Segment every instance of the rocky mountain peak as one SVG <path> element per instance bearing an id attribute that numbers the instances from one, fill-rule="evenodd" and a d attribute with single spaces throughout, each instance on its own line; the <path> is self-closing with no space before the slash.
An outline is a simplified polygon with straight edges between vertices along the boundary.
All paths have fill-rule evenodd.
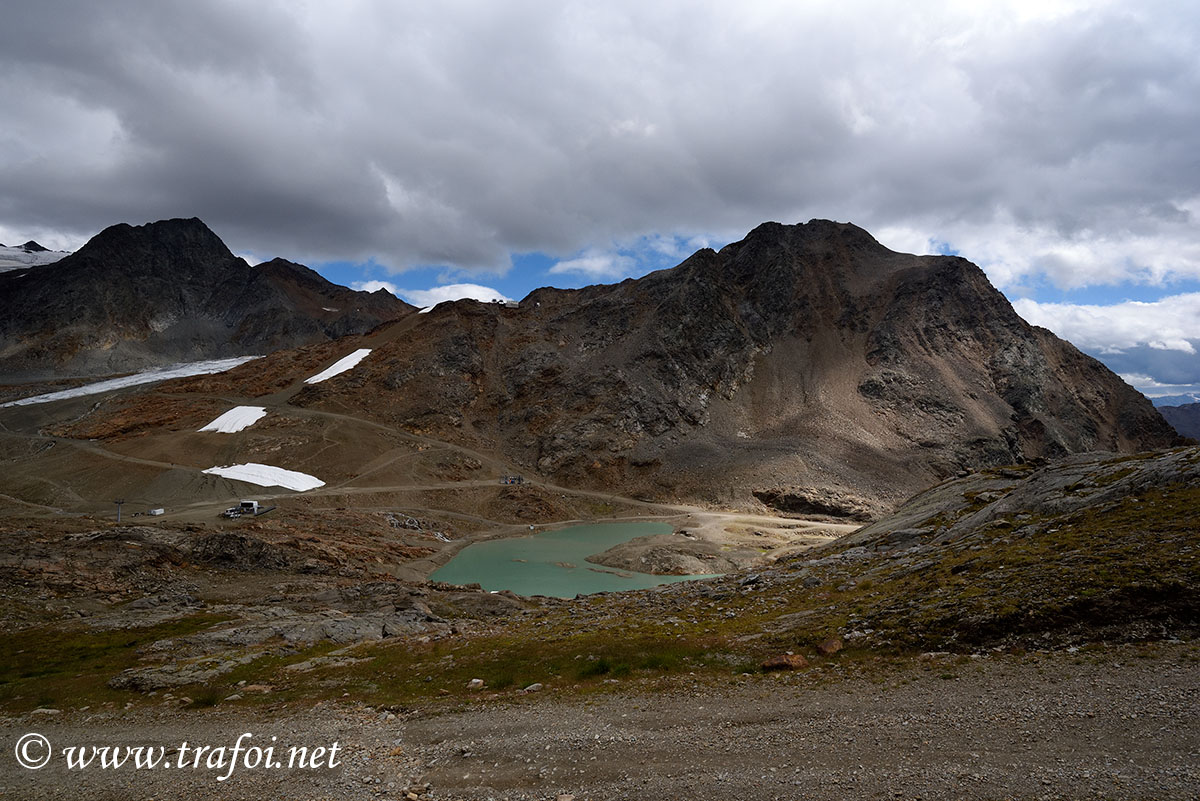
<path id="1" fill-rule="evenodd" d="M 746 254 L 743 258 L 760 256 L 764 252 L 776 251 L 796 256 L 867 254 L 881 255 L 893 253 L 865 230 L 851 223 L 843 223 L 822 219 L 814 219 L 806 223 L 787 225 L 776 222 L 767 222 L 759 225 L 740 241 L 727 246 L 721 252 L 730 251 Z"/>
<path id="2" fill-rule="evenodd" d="M 396 298 L 359 292 L 332 284 L 308 268 L 280 260 L 255 269 L 234 254 L 201 219 L 166 219 L 138 226 L 121 223 L 104 229 L 75 253 L 62 258 L 51 272 L 0 281 L 0 369 L 10 375 L 39 377 L 67 370 L 84 374 L 105 374 L 174 362 L 263 353 L 362 332 L 414 310 Z"/>
<path id="3" fill-rule="evenodd" d="M 276 258 L 256 265 L 256 268 L 261 274 L 279 279 L 284 279 L 314 289 L 327 291 L 332 289 L 336 286 L 312 269 L 304 265 L 298 264 L 282 258 Z"/>
<path id="4" fill-rule="evenodd" d="M 106 228 L 86 243 L 69 261 L 65 260 L 60 265 L 64 267 L 85 264 L 103 264 L 107 270 L 132 270 L 139 273 L 150 272 L 165 272 L 176 278 L 184 278 L 194 270 L 206 271 L 216 266 L 226 266 L 232 262 L 240 262 L 217 235 L 198 218 L 172 219 L 135 226 L 123 223 Z"/>
<path id="5" fill-rule="evenodd" d="M 818 305 L 842 306 L 853 296 L 860 296 L 892 272 L 911 266 L 912 257 L 894 253 L 861 228 L 853 224 L 817 219 L 791 226 L 770 221 L 758 226 L 743 239 L 723 247 L 710 268 L 718 270 L 727 283 L 769 307 L 784 305 L 807 307 L 814 293 L 824 297 Z"/>

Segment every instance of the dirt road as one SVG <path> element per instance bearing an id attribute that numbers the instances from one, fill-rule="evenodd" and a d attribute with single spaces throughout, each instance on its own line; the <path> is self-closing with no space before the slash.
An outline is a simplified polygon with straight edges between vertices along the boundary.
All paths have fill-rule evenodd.
<path id="1" fill-rule="evenodd" d="M 212 709 L 182 712 L 169 705 L 128 711 L 69 711 L 5 720 L 0 727 L 0 797 L 18 799 L 348 799 L 403 798 L 410 790 L 435 799 L 604 799 L 959 799 L 1126 798 L 1191 799 L 1200 795 L 1200 664 L 1194 645 L 1125 648 L 1095 653 L 917 660 L 883 674 L 820 681 L 810 672 L 728 679 L 716 686 L 682 681 L 659 691 L 610 685 L 613 692 L 580 696 L 552 686 L 527 695 L 488 699 L 486 690 L 462 706 L 433 710 L 374 710 L 344 703 L 299 711 L 284 707 L 247 709 L 231 701 Z M 283 746 L 339 743 L 338 766 L 301 770 L 237 769 L 222 783 L 217 769 L 66 771 L 58 758 L 40 771 L 21 770 L 14 762 L 14 742 L 32 730 L 59 744 L 131 744 L 232 746 L 242 732 Z"/>

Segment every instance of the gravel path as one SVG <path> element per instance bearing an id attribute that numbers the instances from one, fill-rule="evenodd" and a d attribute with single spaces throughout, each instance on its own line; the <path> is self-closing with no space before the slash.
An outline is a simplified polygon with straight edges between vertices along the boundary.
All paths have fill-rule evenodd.
<path id="1" fill-rule="evenodd" d="M 1114 649 L 1095 662 L 1064 654 L 1026 658 L 989 657 L 958 665 L 953 658 L 920 662 L 878 681 L 858 678 L 819 682 L 807 673 L 677 684 L 669 691 L 560 696 L 551 688 L 510 701 L 475 700 L 464 709 L 433 714 L 418 710 L 393 713 L 346 704 L 302 710 L 238 709 L 236 703 L 190 712 L 159 708 L 89 714 L 93 710 L 7 719 L 0 726 L 0 797 L 18 799 L 344 799 L 403 798 L 409 790 L 436 799 L 556 799 L 562 793 L 585 799 L 875 799 L 1121 798 L 1195 799 L 1200 794 L 1200 667 L 1192 645 L 1162 647 L 1154 658 L 1138 658 L 1136 649 Z M 279 755 L 292 745 L 319 746 L 339 742 L 338 767 L 301 770 L 236 770 L 226 782 L 216 781 L 223 769 L 66 771 L 57 756 L 40 771 L 21 770 L 14 761 L 15 741 L 28 731 L 41 732 L 53 743 L 233 745 L 240 733 L 251 732 L 260 746 L 276 736 Z"/>

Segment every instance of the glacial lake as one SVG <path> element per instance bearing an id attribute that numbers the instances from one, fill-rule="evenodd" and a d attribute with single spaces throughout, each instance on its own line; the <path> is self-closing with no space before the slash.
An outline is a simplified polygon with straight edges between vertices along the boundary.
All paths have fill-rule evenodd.
<path id="1" fill-rule="evenodd" d="M 586 557 L 599 554 L 614 546 L 640 536 L 671 534 L 672 525 L 658 522 L 580 524 L 564 529 L 475 543 L 463 549 L 449 562 L 431 575 L 431 580 L 463 585 L 477 582 L 486 590 L 509 590 L 518 594 L 572 598 L 576 595 L 647 588 L 663 584 L 712 577 L 705 575 L 654 575 L 634 572 L 586 562 Z"/>

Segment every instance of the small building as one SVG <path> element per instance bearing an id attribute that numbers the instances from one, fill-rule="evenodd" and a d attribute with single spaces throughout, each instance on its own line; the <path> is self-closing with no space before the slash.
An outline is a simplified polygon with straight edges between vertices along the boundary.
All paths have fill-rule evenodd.
<path id="1" fill-rule="evenodd" d="M 164 508 L 153 508 L 148 510 L 147 514 L 151 516 L 160 516 L 166 513 Z"/>
<path id="2" fill-rule="evenodd" d="M 275 508 L 276 507 L 260 508 L 258 502 L 253 500 L 243 499 L 238 506 L 231 507 L 225 510 L 222 514 L 223 517 L 234 519 L 244 516 L 256 516 Z"/>

